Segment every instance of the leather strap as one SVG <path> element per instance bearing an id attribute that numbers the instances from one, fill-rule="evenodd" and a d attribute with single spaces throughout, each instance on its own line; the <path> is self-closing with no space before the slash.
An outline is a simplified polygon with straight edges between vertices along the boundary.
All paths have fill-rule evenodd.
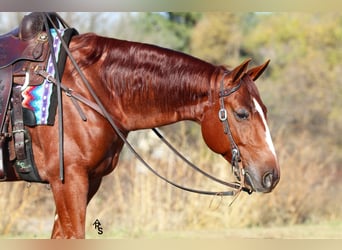
<path id="1" fill-rule="evenodd" d="M 15 147 L 16 155 L 18 160 L 23 160 L 27 157 L 25 157 L 24 142 L 24 126 L 23 117 L 21 97 L 21 92 L 20 87 L 16 87 L 14 88 L 13 89 L 13 122 L 14 120 L 13 127 L 13 132 L 15 143 Z"/>
<path id="2" fill-rule="evenodd" d="M 56 78 L 57 92 L 58 117 L 59 116 L 58 122 L 59 146 L 59 159 L 60 175 L 60 179 L 63 183 L 64 179 L 64 148 L 63 146 L 64 142 L 63 123 L 63 110 L 61 90 L 61 80 L 62 76 L 57 73 L 55 75 Z M 49 30 L 50 26 L 56 30 L 58 38 L 59 38 L 62 45 L 68 55 L 68 45 L 61 35 L 58 31 L 58 27 L 59 28 L 61 24 L 64 28 L 69 27 L 67 23 L 56 13 L 44 13 L 44 20 L 45 30 Z M 52 36 L 50 32 L 48 32 L 49 43 L 51 52 L 52 60 L 56 71 L 58 69 L 57 62 L 55 57 L 53 45 L 53 40 Z"/>
<path id="3" fill-rule="evenodd" d="M 153 169 L 137 152 L 127 139 L 125 135 L 115 123 L 113 119 L 104 106 L 87 79 L 78 65 L 76 61 L 69 50 L 67 44 L 61 38 L 61 42 L 69 58 L 76 70 L 79 74 L 83 82 L 87 88 L 92 97 L 94 98 L 95 102 L 91 102 L 79 95 L 77 99 L 81 101 L 89 106 L 93 106 L 95 110 L 105 117 L 111 125 L 113 129 L 129 149 L 144 166 L 154 174 L 168 183 L 176 187 L 186 191 L 202 194 L 210 195 L 214 195 L 229 196 L 236 195 L 236 191 L 212 192 L 193 189 L 182 186 L 175 183 L 162 176 Z M 72 90 L 65 88 L 61 82 L 46 74 L 46 78 L 50 79 L 50 81 L 55 83 L 58 87 L 64 91 L 68 91 L 70 97 L 75 98 L 75 93 L 72 93 Z M 242 184 L 232 187 L 238 189 L 238 193 L 243 190 L 249 193 L 247 190 L 244 190 Z M 38 71 L 37 74 L 44 74 L 44 71 Z M 50 18 L 48 14 L 46 18 Z"/>
<path id="4" fill-rule="evenodd" d="M 9 100 L 12 86 L 12 67 L 10 64 L 10 66 L 0 69 L 0 134 L 4 133 L 3 132 L 3 128 L 7 110 Z"/>
<path id="5" fill-rule="evenodd" d="M 229 96 L 238 90 L 241 86 L 241 80 L 237 85 L 230 89 L 224 89 L 224 79 L 227 73 L 225 73 L 222 78 L 221 82 L 220 83 L 220 91 L 219 95 L 220 109 L 218 114 L 219 118 L 223 125 L 224 131 L 228 138 L 231 146 L 232 156 L 232 165 L 234 169 L 236 163 L 240 161 L 240 152 L 235 142 L 230 129 L 228 118 L 228 112 L 226 108 L 225 109 L 224 98 Z"/>
<path id="6" fill-rule="evenodd" d="M 30 172 L 31 169 L 25 164 L 26 157 L 25 146 L 25 134 L 23 118 L 22 104 L 21 89 L 20 87 L 17 87 L 13 88 L 13 123 L 13 133 L 15 145 L 16 159 L 19 165 L 18 166 L 18 171 L 22 173 Z"/>
<path id="7" fill-rule="evenodd" d="M 163 143 L 167 145 L 174 153 L 192 168 L 203 175 L 212 180 L 219 183 L 232 188 L 237 189 L 243 188 L 242 189 L 242 191 L 244 191 L 250 194 L 251 194 L 251 191 L 245 187 L 240 187 L 242 186 L 238 183 L 234 182 L 227 182 L 219 179 L 211 175 L 199 168 L 191 162 L 177 150 L 176 150 L 174 146 L 172 146 L 170 142 L 167 140 L 165 138 L 160 132 L 157 128 L 152 128 L 153 132 L 161 139 Z"/>
<path id="8" fill-rule="evenodd" d="M 245 180 L 245 171 L 243 167 L 243 165 L 238 163 L 241 162 L 241 158 L 240 151 L 236 143 L 235 142 L 230 129 L 228 118 L 228 112 L 226 108 L 225 109 L 224 98 L 229 96 L 235 92 L 238 91 L 241 86 L 241 81 L 236 85 L 230 89 L 224 89 L 224 79 L 228 72 L 225 72 L 220 83 L 220 90 L 219 95 L 220 109 L 218 114 L 219 118 L 222 123 L 224 130 L 224 132 L 227 136 L 230 143 L 231 149 L 232 158 L 231 161 L 232 169 L 234 174 L 241 184 L 240 183 L 241 190 L 245 191 L 249 193 L 252 193 L 253 191 L 243 187 Z"/>
<path id="9" fill-rule="evenodd" d="M 97 104 L 91 101 L 69 88 L 62 84 L 64 83 L 60 83 L 60 88 L 65 92 L 67 96 L 71 98 L 73 103 L 80 114 L 82 120 L 86 121 L 87 119 L 84 113 L 79 105 L 76 101 L 76 100 L 88 106 L 99 113 L 100 114 L 105 117 L 103 113 Z M 57 80 L 45 71 L 43 70 L 39 70 L 35 73 L 39 75 L 40 75 L 56 85 L 57 85 Z"/>
<path id="10" fill-rule="evenodd" d="M 168 183 L 176 187 L 186 191 L 196 193 L 208 195 L 228 196 L 232 196 L 236 195 L 236 191 L 221 191 L 217 192 L 198 190 L 182 186 L 173 182 L 162 176 L 151 167 L 136 151 L 133 147 L 122 134 L 118 128 L 113 122 L 112 126 L 115 131 L 120 133 L 119 135 L 136 157 L 154 174 Z M 248 188 L 243 187 L 238 183 L 231 183 L 223 181 L 207 173 L 196 166 L 188 160 L 167 141 L 158 130 L 154 128 L 153 130 L 156 135 L 179 157 L 195 170 L 199 172 L 208 178 L 223 185 L 230 187 L 235 189 L 244 191 L 250 194 L 252 193 Z M 65 92 L 68 97 L 72 98 L 72 100 L 84 121 L 86 118 L 81 108 L 76 101 L 76 100 L 88 106 L 106 118 L 101 108 L 95 103 L 89 100 L 70 89 L 66 87 L 61 83 L 60 85 L 61 89 Z M 45 71 L 41 70 L 36 73 L 46 78 L 53 83 L 56 84 L 56 80 Z"/>

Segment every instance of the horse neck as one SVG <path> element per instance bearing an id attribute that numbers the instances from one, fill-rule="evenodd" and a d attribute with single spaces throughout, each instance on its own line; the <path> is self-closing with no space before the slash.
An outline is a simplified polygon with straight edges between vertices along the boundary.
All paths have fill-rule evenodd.
<path id="1" fill-rule="evenodd" d="M 70 47 L 73 53 L 79 57 L 78 63 L 80 67 L 88 71 L 88 75 L 92 77 L 92 82 L 105 87 L 97 90 L 104 96 L 109 96 L 105 105 L 116 121 L 120 121 L 122 129 L 132 130 L 155 127 L 172 123 L 182 120 L 190 120 L 199 121 L 211 95 L 212 78 L 218 70 L 216 66 L 182 53 L 150 45 L 103 37 L 89 33 L 74 37 Z"/>
<path id="2" fill-rule="evenodd" d="M 124 127 L 125 127 L 129 130 L 134 130 L 155 127 L 165 125 L 184 120 L 200 121 L 205 107 L 209 105 L 210 87 L 210 78 L 193 77 L 193 81 L 206 88 L 203 89 L 199 88 L 184 87 L 184 82 L 180 81 L 172 87 L 170 81 L 171 77 L 165 74 L 157 86 L 152 83 L 146 83 L 135 91 L 133 91 L 129 94 L 125 94 L 121 100 L 121 107 L 123 117 L 122 121 L 125 121 Z M 146 92 L 145 92 L 141 89 L 146 89 Z"/>
<path id="3" fill-rule="evenodd" d="M 209 99 L 211 92 L 211 79 L 214 73 L 217 69 L 213 65 L 179 52 L 172 51 L 152 46 L 144 47 L 140 49 L 135 48 L 134 54 L 126 53 L 126 58 L 120 62 L 116 61 L 111 67 L 115 70 L 112 91 L 114 96 L 113 100 L 121 100 L 117 103 L 121 111 L 118 120 L 122 120 L 122 126 L 129 130 L 134 130 L 155 127 L 169 124 L 183 120 L 187 120 L 200 121 L 204 109 L 208 104 Z"/>

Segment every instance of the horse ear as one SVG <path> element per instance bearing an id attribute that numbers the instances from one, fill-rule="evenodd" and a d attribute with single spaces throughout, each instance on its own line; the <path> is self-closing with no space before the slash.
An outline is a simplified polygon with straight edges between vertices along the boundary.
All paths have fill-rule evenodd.
<path id="1" fill-rule="evenodd" d="M 264 71 L 267 67 L 270 61 L 271 60 L 267 60 L 265 63 L 259 66 L 252 68 L 249 70 L 248 70 L 247 74 L 250 76 L 253 81 L 257 80 L 259 77 Z"/>
<path id="2" fill-rule="evenodd" d="M 232 70 L 230 74 L 232 75 L 232 81 L 233 83 L 240 79 L 244 74 L 250 61 L 252 60 L 250 59 L 245 60 L 242 64 L 241 64 Z"/>

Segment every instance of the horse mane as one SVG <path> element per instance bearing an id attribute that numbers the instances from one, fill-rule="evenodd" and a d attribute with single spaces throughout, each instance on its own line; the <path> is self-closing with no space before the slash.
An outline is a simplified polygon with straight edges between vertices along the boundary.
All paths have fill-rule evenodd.
<path id="1" fill-rule="evenodd" d="M 72 48 L 72 51 L 79 50 L 86 50 L 79 64 L 81 67 L 85 68 L 96 63 L 101 63 L 100 72 L 102 81 L 113 95 L 122 99 L 127 98 L 130 102 L 143 103 L 151 102 L 162 110 L 170 107 L 177 107 L 185 105 L 191 101 L 195 101 L 199 97 L 207 96 L 210 88 L 210 80 L 213 73 L 218 70 L 218 67 L 194 57 L 183 53 L 153 45 L 98 36 L 94 34 L 88 33 L 76 37 L 77 45 Z"/>

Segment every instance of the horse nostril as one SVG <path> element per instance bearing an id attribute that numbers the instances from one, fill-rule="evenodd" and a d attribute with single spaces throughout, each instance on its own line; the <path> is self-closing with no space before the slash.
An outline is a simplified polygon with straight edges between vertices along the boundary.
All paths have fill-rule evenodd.
<path id="1" fill-rule="evenodd" d="M 273 185 L 273 174 L 269 172 L 265 174 L 263 178 L 263 184 L 264 188 L 268 189 L 272 189 L 271 188 Z"/>

